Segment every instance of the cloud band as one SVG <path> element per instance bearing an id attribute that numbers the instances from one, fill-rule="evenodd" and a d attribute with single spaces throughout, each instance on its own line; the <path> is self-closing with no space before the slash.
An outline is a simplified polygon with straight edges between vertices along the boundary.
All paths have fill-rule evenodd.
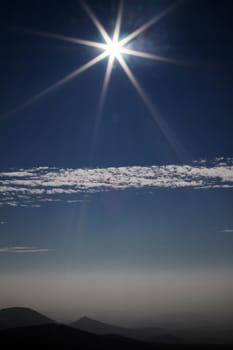
<path id="1" fill-rule="evenodd" d="M 27 253 L 43 253 L 51 251 L 49 250 L 51 249 L 43 248 L 32 247 L 20 246 L 16 246 L 12 247 L 1 247 L 0 249 L 0 253 L 14 253 L 18 254 L 18 253 L 22 254 Z"/>
<path id="2" fill-rule="evenodd" d="M 83 200 L 83 195 L 112 190 L 122 190 L 133 189 L 137 190 L 149 188 L 151 189 L 162 188 L 172 189 L 179 188 L 209 189 L 220 188 L 233 188 L 233 159 L 229 158 L 218 158 L 210 163 L 206 160 L 197 161 L 190 164 L 183 164 L 179 165 L 173 164 L 168 165 L 146 166 L 113 167 L 103 168 L 82 168 L 78 169 L 39 167 L 28 169 L 21 169 L 0 173 L 0 205 L 21 206 L 33 205 L 37 206 L 44 202 L 60 201 L 71 202 L 79 201 Z"/>

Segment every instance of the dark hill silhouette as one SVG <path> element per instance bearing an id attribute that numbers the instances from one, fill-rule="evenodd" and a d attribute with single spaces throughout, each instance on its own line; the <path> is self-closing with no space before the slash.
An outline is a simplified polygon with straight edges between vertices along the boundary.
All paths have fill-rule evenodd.
<path id="1" fill-rule="evenodd" d="M 113 350 L 126 349 L 141 349 L 145 350 L 154 349 L 158 349 L 157 345 L 129 339 L 119 336 L 111 336 L 97 335 L 75 329 L 68 326 L 57 324 L 48 324 L 44 325 L 27 327 L 21 327 L 0 331 L 1 347 L 7 349 L 13 348 L 26 350 L 29 349 L 37 350 L 50 349 L 58 350 L 89 349 Z"/>
<path id="2" fill-rule="evenodd" d="M 29 308 L 19 307 L 15 307 L 11 308 L 8 308 L 0 310 L 0 330 L 10 328 L 14 328 L 24 326 L 29 326 L 53 323 L 54 321 L 40 313 L 33 310 Z"/>
<path id="3" fill-rule="evenodd" d="M 84 317 L 70 324 L 74 328 L 93 333 L 102 335 L 115 334 L 134 339 L 148 341 L 152 341 L 156 342 L 157 341 L 161 343 L 172 342 L 177 342 L 178 338 L 169 334 L 164 330 L 160 328 L 129 328 L 112 325 L 85 317 Z"/>
<path id="4" fill-rule="evenodd" d="M 66 349 L 70 350 L 75 349 L 120 349 L 151 349 L 166 348 L 166 344 L 176 344 L 199 344 L 233 344 L 233 335 L 231 323 L 217 329 L 208 328 L 195 330 L 197 328 L 174 330 L 175 337 L 166 333 L 162 328 L 127 328 L 114 326 L 85 317 L 76 322 L 72 323 L 72 327 L 59 324 L 45 316 L 31 309 L 18 307 L 0 310 L 0 341 L 1 349 L 8 349 L 12 348 L 21 349 L 51 349 Z"/>

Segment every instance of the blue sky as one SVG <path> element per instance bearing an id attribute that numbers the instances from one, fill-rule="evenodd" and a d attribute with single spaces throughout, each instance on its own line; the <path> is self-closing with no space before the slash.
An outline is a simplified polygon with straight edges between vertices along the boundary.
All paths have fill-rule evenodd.
<path id="1" fill-rule="evenodd" d="M 2 46 L 0 91 L 2 96 L 0 109 L 0 273 L 6 281 L 2 307 L 26 302 L 28 290 L 17 291 L 20 275 L 24 280 L 26 272 L 28 289 L 37 273 L 45 279 L 45 291 L 48 284 L 48 299 L 58 287 L 60 278 L 67 282 L 67 288 L 73 289 L 68 276 L 89 276 L 83 290 L 95 293 L 93 271 L 111 276 L 122 271 L 164 274 L 182 279 L 179 292 L 187 298 L 187 303 L 181 306 L 176 300 L 167 312 L 180 309 L 184 311 L 202 310 L 206 292 L 205 273 L 216 274 L 216 292 L 220 286 L 217 276 L 224 275 L 227 286 L 223 292 L 215 295 L 213 304 L 225 301 L 225 309 L 232 313 L 232 302 L 229 296 L 232 286 L 230 277 L 233 265 L 233 232 L 232 209 L 233 165 L 232 118 L 233 107 L 232 32 L 232 5 L 227 1 L 199 1 L 187 0 L 180 3 L 135 39 L 129 48 L 176 60 L 175 64 L 125 55 L 125 59 L 153 107 L 152 113 L 126 75 L 119 63 L 115 61 L 102 115 L 97 114 L 107 59 L 103 60 L 67 83 L 29 104 L 28 101 L 100 53 L 98 49 L 47 37 L 37 32 L 51 33 L 100 42 L 104 41 L 79 1 L 64 2 L 40 1 L 5 4 L 1 13 L 2 28 L 1 32 Z M 170 1 L 124 1 L 121 35 L 122 39 L 176 2 Z M 89 1 L 90 7 L 101 21 L 109 34 L 113 32 L 119 1 Z M 199 293 L 196 299 L 184 287 L 189 273 L 195 269 Z M 48 300 L 34 296 L 28 303 L 33 307 L 40 306 L 47 312 Z M 89 300 L 85 305 L 91 314 L 92 306 L 97 318 L 101 302 L 92 305 Z M 137 288 L 127 288 L 120 292 L 127 299 Z M 162 282 L 162 289 L 169 294 L 168 283 Z M 103 279 L 103 296 L 108 288 L 108 283 Z M 54 276 L 54 286 L 49 280 L 47 270 Z M 156 302 L 156 292 L 149 302 Z M 7 295 L 13 284 L 16 289 Z M 67 309 L 74 308 L 74 301 Z"/>

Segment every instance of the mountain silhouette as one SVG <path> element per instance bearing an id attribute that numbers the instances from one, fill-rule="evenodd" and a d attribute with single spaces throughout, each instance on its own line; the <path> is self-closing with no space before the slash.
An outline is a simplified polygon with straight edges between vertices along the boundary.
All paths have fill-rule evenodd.
<path id="1" fill-rule="evenodd" d="M 141 349 L 145 350 L 154 349 L 158 349 L 157 344 L 153 344 L 126 338 L 119 336 L 106 336 L 93 334 L 72 328 L 72 327 L 54 323 L 45 325 L 26 327 L 20 327 L 13 329 L 9 329 L 0 331 L 1 347 L 8 349 L 12 348 L 25 350 L 30 349 L 36 350 L 43 349 L 57 350 L 90 349 L 112 350 L 127 349 Z"/>
<path id="2" fill-rule="evenodd" d="M 57 349 L 55 350 L 66 349 L 105 349 L 155 349 L 166 348 L 166 345 L 170 346 L 171 344 L 181 346 L 185 344 L 233 344 L 232 328 L 231 324 L 225 325 L 219 329 L 208 327 L 197 329 L 192 327 L 188 329 L 176 331 L 174 328 L 171 333 L 164 330 L 167 328 L 129 328 L 116 326 L 88 318 L 84 317 L 69 325 L 63 325 L 56 322 L 38 312 L 28 308 L 17 307 L 0 310 L 0 340 L 1 348 L 6 349 L 12 348 L 36 350 L 43 349 Z"/>
<path id="3" fill-rule="evenodd" d="M 84 317 L 70 324 L 73 327 L 77 329 L 101 335 L 106 335 L 113 334 L 122 336 L 134 339 L 146 341 L 152 341 L 156 342 L 157 341 L 162 343 L 169 342 L 177 342 L 178 338 L 168 333 L 164 330 L 160 328 L 150 327 L 152 328 L 129 328 L 112 325 L 85 317 Z"/>
<path id="4" fill-rule="evenodd" d="M 8 308 L 0 310 L 0 330 L 10 328 L 38 325 L 46 324 L 56 322 L 51 319 L 38 312 L 33 310 L 29 308 L 21 307 L 14 307 L 12 308 Z"/>

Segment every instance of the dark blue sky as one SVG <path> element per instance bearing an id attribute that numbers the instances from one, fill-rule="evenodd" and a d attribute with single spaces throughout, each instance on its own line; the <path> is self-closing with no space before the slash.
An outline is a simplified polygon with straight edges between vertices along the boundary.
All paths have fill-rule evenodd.
<path id="1" fill-rule="evenodd" d="M 0 206 L 0 273 L 4 276 L 14 276 L 28 269 L 28 285 L 34 272 L 52 270 L 59 275 L 59 270 L 67 273 L 92 268 L 108 272 L 132 269 L 136 271 L 162 271 L 173 268 L 179 271 L 194 269 L 201 271 L 233 271 L 233 224 L 232 220 L 233 144 L 232 138 L 233 118 L 233 29 L 232 24 L 233 6 L 230 1 L 186 0 L 135 39 L 131 48 L 186 62 L 186 65 L 167 63 L 124 55 L 126 61 L 170 132 L 167 139 L 117 61 L 114 66 L 102 116 L 96 134 L 94 130 L 107 59 L 100 62 L 64 85 L 24 108 L 14 111 L 22 104 L 100 53 L 97 49 L 35 35 L 32 31 L 41 31 L 101 42 L 103 40 L 79 1 L 37 1 L 9 1 L 1 5 L 0 124 L 0 161 L 1 181 Z M 121 39 L 175 2 L 172 1 L 135 0 L 124 2 Z M 113 34 L 119 1 L 96 0 L 88 2 L 108 33 Z M 16 287 L 15 294 L 4 298 L 3 306 L 18 302 Z M 232 311 L 232 301 L 224 294 L 221 299 L 226 301 L 225 307 Z M 98 137 L 93 151 L 93 133 Z M 9 277 L 9 286 L 19 281 Z M 205 289 L 200 276 L 200 291 Z M 30 300 L 31 306 L 37 305 L 36 300 Z M 186 293 L 182 284 L 180 293 Z M 190 300 L 190 310 L 195 306 Z M 196 305 L 201 305 L 200 296 Z"/>

